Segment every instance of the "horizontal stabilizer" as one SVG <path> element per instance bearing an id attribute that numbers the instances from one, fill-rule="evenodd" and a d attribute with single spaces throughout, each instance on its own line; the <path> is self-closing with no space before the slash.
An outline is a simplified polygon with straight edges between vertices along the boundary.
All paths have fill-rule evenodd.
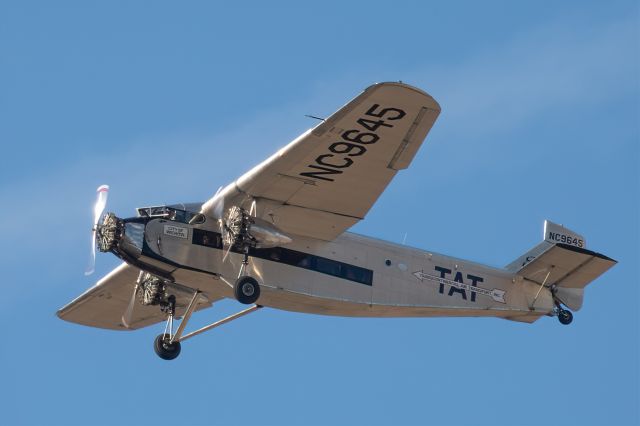
<path id="1" fill-rule="evenodd" d="M 573 310 L 577 310 L 581 307 L 584 287 L 616 264 L 616 261 L 602 254 L 568 244 L 558 243 L 551 246 L 520 269 L 517 274 L 527 280 L 540 285 L 544 284 L 548 286 L 553 285 L 557 286 L 556 296 L 560 301 Z"/>

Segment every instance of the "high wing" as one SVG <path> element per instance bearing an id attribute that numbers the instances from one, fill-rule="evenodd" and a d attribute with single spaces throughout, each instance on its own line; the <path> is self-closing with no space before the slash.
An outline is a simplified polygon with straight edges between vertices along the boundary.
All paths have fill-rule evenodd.
<path id="1" fill-rule="evenodd" d="M 407 168 L 435 121 L 440 111 L 438 103 L 425 92 L 402 83 L 380 83 L 371 86 L 319 125 L 303 134 L 271 157 L 242 176 L 224 192 L 229 196 L 231 190 L 239 197 L 258 201 L 260 216 L 274 223 L 285 232 L 327 240 L 332 240 L 363 218 L 398 171 Z M 203 206 L 204 214 L 212 214 L 211 200 Z"/>
<path id="2" fill-rule="evenodd" d="M 65 320 L 89 326 L 117 330 L 134 330 L 166 320 L 166 315 L 156 306 L 144 306 L 136 302 L 130 321 L 129 327 L 124 326 L 122 318 L 131 299 L 140 270 L 130 265 L 123 263 L 101 279 L 91 288 L 57 312 L 58 317 Z M 176 294 L 176 317 L 182 316 L 194 293 L 179 287 L 172 285 L 172 294 Z M 200 310 L 209 307 L 215 300 L 202 295 L 196 310 Z"/>

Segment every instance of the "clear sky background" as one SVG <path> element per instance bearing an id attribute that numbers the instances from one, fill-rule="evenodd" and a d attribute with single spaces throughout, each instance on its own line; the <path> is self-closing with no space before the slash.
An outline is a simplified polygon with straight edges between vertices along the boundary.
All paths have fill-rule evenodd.
<path id="1" fill-rule="evenodd" d="M 583 2 L 528 1 L 436 2 L 419 1 L 305 2 L 61 2 L 0 1 L 0 189 L 1 257 L 0 424 L 167 424 L 558 425 L 628 425 L 640 423 L 639 319 L 640 75 L 640 7 L 637 1 Z M 568 328 L 546 317 L 531 325 L 495 319 L 355 319 L 296 314 L 267 309 L 184 343 L 182 356 L 174 362 L 161 361 L 151 350 L 161 325 L 130 333 L 88 328 L 59 320 L 54 313 L 119 263 L 113 255 L 99 255 L 96 275 L 84 278 L 94 190 L 101 183 L 111 184 L 110 210 L 131 217 L 136 206 L 203 200 L 316 123 L 303 115 L 328 116 L 371 83 L 399 79 L 428 91 L 442 105 L 442 114 L 409 170 L 400 173 L 355 232 L 386 239 L 414 246 L 502 267 L 539 242 L 544 218 L 559 222 L 586 236 L 589 247 L 621 262 L 587 288 L 585 304 Z M 195 315 L 191 325 L 205 324 L 241 307 L 229 300 Z"/>

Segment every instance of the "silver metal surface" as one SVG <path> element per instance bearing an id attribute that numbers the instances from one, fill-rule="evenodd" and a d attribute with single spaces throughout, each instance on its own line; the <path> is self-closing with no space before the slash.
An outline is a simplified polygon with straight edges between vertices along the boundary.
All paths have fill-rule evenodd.
<path id="1" fill-rule="evenodd" d="M 203 223 L 190 223 L 195 206 L 157 207 L 138 210 L 145 217 L 144 252 L 137 258 L 121 257 L 133 267 L 150 271 L 188 289 L 177 306 L 183 310 L 196 288 L 202 290 L 208 301 L 234 297 L 233 282 L 239 272 L 256 278 L 260 286 L 260 305 L 300 312 L 363 317 L 493 316 L 528 323 L 554 311 L 556 298 L 575 311 L 581 307 L 584 287 L 617 263 L 612 259 L 586 249 L 586 238 L 564 227 L 546 221 L 543 241 L 503 269 L 345 232 L 363 218 L 396 174 L 410 164 L 441 110 L 437 102 L 423 91 L 401 83 L 379 83 L 368 88 L 314 129 L 306 132 L 255 167 L 220 190 L 197 211 L 207 218 Z M 63 319 L 106 328 L 125 329 L 121 322 L 137 272 L 120 267 L 58 313 Z M 161 321 L 163 316 L 144 307 L 137 309 L 131 322 L 134 328 Z M 180 341 L 258 309 L 251 308 L 185 336 Z M 368 131 L 355 130 L 364 117 L 373 117 L 386 124 L 367 124 Z M 266 244 L 287 245 L 279 249 L 257 251 L 261 239 Z M 237 231 L 233 244 L 216 243 L 230 235 L 229 227 Z M 130 231 L 132 247 L 140 247 L 139 230 Z M 356 279 L 350 272 L 365 270 L 370 279 Z M 252 254 L 244 266 L 241 248 Z M 556 284 L 553 295 L 547 284 Z M 251 236 L 250 224 L 257 225 Z M 233 210 L 240 215 L 228 218 Z"/>
<path id="2" fill-rule="evenodd" d="M 137 223 L 127 222 L 124 226 L 124 234 L 121 243 L 121 247 L 125 250 L 130 254 L 136 257 L 140 255 L 143 247 L 144 236 L 145 226 L 143 223 Z"/>

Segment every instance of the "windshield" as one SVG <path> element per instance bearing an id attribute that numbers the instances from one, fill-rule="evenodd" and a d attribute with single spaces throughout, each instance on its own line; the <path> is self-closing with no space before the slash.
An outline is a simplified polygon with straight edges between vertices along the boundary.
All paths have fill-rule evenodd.
<path id="1" fill-rule="evenodd" d="M 188 224 L 195 216 L 204 217 L 196 212 L 191 212 L 167 206 L 154 206 L 152 207 L 147 207 L 137 208 L 137 212 L 140 217 L 158 218 L 162 218 L 173 221 Z M 202 223 L 204 220 L 198 220 L 194 223 Z"/>

